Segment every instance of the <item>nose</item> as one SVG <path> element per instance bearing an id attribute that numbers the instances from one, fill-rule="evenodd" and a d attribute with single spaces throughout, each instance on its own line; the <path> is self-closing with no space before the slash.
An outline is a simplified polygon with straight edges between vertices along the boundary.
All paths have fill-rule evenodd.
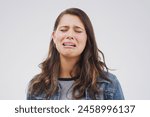
<path id="1" fill-rule="evenodd" d="M 71 30 L 69 30 L 67 34 L 67 39 L 74 39 L 74 32 Z"/>
<path id="2" fill-rule="evenodd" d="M 67 39 L 71 39 L 70 40 L 75 38 L 71 37 L 73 36 L 67 36 Z"/>

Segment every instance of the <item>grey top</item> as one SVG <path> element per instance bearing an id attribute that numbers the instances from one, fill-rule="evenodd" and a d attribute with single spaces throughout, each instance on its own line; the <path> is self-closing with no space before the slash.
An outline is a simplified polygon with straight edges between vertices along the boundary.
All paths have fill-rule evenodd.
<path id="1" fill-rule="evenodd" d="M 72 88 L 73 90 L 72 86 L 74 82 L 74 80 L 77 78 L 73 77 L 75 78 L 58 78 L 58 80 L 61 86 L 61 95 L 60 100 L 72 100 Z"/>

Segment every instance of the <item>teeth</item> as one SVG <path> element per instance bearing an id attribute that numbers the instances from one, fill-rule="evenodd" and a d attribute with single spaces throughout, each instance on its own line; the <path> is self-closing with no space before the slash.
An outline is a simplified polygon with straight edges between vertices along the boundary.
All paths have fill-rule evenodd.
<path id="1" fill-rule="evenodd" d="M 65 44 L 63 43 L 64 46 L 71 46 L 75 47 L 75 45 L 69 44 Z"/>

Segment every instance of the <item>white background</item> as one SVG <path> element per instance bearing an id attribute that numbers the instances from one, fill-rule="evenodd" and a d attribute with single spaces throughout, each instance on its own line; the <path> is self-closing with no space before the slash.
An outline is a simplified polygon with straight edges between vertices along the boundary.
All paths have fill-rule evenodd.
<path id="1" fill-rule="evenodd" d="M 99 48 L 104 52 L 106 60 L 107 65 L 111 68 L 116 70 L 111 72 L 117 76 L 120 82 L 126 99 L 130 100 L 145 100 L 150 99 L 150 72 L 149 74 L 150 60 L 150 0 L 0 0 L 0 99 L 26 99 L 26 91 L 28 83 L 33 77 L 35 75 L 41 71 L 38 66 L 44 59 L 47 55 L 51 34 L 53 28 L 54 22 L 56 18 L 62 10 L 72 7 L 76 7 L 80 8 L 86 12 L 89 16 L 92 22 L 94 28 L 97 41 Z"/>
<path id="2" fill-rule="evenodd" d="M 49 100 L 51 101 L 43 100 L 42 101 L 36 100 L 10 100 L 0 100 L 0 113 L 2 116 L 3 117 L 62 117 L 82 117 L 80 116 L 87 117 L 92 117 L 90 116 L 97 117 L 141 117 L 143 116 L 143 112 L 147 117 L 150 117 L 149 109 L 150 101 L 150 100 L 126 100 L 118 101 L 112 100 L 114 101 L 108 100 L 107 101 L 101 100 L 103 101 L 95 100 L 73 100 L 75 101 L 69 100 Z M 58 108 L 62 110 L 62 112 L 64 112 L 64 110 L 65 104 L 68 109 L 70 113 L 62 113 L 59 110 L 58 112 Z M 82 104 L 82 108 L 81 106 Z M 112 110 L 111 108 L 112 106 Z"/>

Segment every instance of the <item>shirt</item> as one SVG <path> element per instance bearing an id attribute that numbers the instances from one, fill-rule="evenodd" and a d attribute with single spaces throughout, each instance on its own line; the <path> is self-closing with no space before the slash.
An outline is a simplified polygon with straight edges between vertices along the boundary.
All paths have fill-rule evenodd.
<path id="1" fill-rule="evenodd" d="M 74 80 L 77 78 L 58 78 L 59 83 L 61 87 L 61 95 L 60 100 L 68 100 L 72 99 L 72 91 L 73 87 L 72 86 L 74 82 Z"/>

